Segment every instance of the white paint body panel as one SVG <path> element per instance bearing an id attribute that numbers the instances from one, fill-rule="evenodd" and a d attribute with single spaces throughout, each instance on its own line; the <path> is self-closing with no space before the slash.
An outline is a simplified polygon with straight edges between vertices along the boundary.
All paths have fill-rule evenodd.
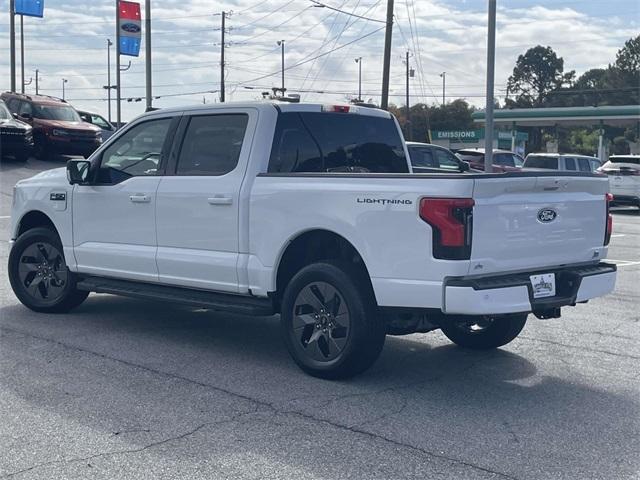
<path id="1" fill-rule="evenodd" d="M 342 236 L 358 250 L 370 275 L 379 306 L 431 308 L 462 314 L 498 314 L 528 311 L 530 306 L 525 286 L 481 291 L 468 287 L 444 287 L 445 278 L 526 271 L 602 261 L 608 252 L 604 246 L 606 178 L 558 177 L 483 178 L 477 175 L 461 175 L 456 178 L 398 175 L 265 176 L 278 112 L 271 103 L 210 106 L 193 109 L 168 109 L 148 114 L 144 117 L 244 111 L 252 115 L 238 167 L 227 175 L 216 177 L 135 177 L 115 186 L 69 186 L 63 169 L 46 172 L 18 184 L 13 211 L 12 238 L 17 235 L 20 219 L 31 210 L 41 211 L 51 218 L 59 231 L 70 268 L 81 272 L 264 297 L 275 290 L 278 265 L 289 243 L 306 231 L 321 229 Z M 432 228 L 418 217 L 419 200 L 425 196 L 475 198 L 472 259 L 452 262 L 432 258 Z M 579 302 L 612 291 L 615 274 L 586 278 L 578 294 Z M 545 225 L 536 220 L 540 208 L 554 208 L 558 213 L 557 220 Z M 50 192 L 67 191 L 66 209 L 49 201 Z M 319 111 L 319 105 L 281 105 L 282 110 Z M 149 203 L 131 203 L 129 195 L 148 194 Z M 396 203 L 366 203 L 362 199 L 388 199 Z M 218 195 L 231 201 L 211 204 L 208 199 Z M 355 114 L 366 114 L 367 109 L 356 109 Z M 379 111 L 370 114 L 387 115 Z"/>

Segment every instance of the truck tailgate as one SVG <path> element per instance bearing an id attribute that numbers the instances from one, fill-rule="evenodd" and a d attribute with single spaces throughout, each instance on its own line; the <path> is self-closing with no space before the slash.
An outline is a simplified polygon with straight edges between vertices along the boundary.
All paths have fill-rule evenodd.
<path id="1" fill-rule="evenodd" d="M 606 224 L 606 194 L 608 190 L 608 178 L 595 176 L 558 176 L 530 176 L 506 178 L 476 178 L 474 188 L 473 239 L 469 274 L 479 275 L 507 271 L 541 269 L 545 267 L 597 261 L 605 257 L 606 249 L 604 243 Z"/>

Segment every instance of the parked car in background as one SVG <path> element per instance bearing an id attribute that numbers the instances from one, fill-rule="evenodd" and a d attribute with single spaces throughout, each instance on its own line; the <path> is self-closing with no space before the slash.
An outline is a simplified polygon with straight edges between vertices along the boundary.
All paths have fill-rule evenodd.
<path id="1" fill-rule="evenodd" d="M 493 152 L 493 168 L 494 172 L 519 172 L 525 160 L 520 156 L 510 151 L 495 149 Z M 469 149 L 461 149 L 456 152 L 458 157 L 462 160 L 469 163 L 470 167 L 477 170 L 484 171 L 485 152 L 485 148 L 471 148 Z"/>
<path id="2" fill-rule="evenodd" d="M 5 92 L 0 97 L 6 104 L 10 111 L 18 119 L 32 126 L 35 145 L 34 153 L 37 158 L 44 159 L 53 154 L 76 155 L 87 157 L 102 144 L 101 132 L 98 127 L 83 122 L 76 110 L 65 101 L 55 97 L 40 95 L 28 95 L 10 92 Z"/>
<path id="3" fill-rule="evenodd" d="M 610 192 L 613 196 L 613 205 L 630 205 L 640 207 L 640 155 L 616 155 L 610 157 L 608 161 L 603 165 L 599 171 L 609 176 L 610 188 Z"/>
<path id="4" fill-rule="evenodd" d="M 469 164 L 461 160 L 457 157 L 449 150 L 443 147 L 431 144 L 415 142 L 406 142 L 407 148 L 409 153 L 413 171 L 415 173 L 462 173 L 470 170 Z"/>
<path id="5" fill-rule="evenodd" d="M 576 154 L 539 153 L 538 153 L 530 153 L 526 158 L 523 168 L 548 169 L 552 170 L 569 171 L 595 172 L 601 167 L 601 163 L 599 159 L 594 157 Z"/>
<path id="6" fill-rule="evenodd" d="M 14 118 L 2 100 L 0 100 L 0 154 L 2 157 L 7 156 L 11 156 L 20 161 L 24 162 L 28 159 L 32 152 L 34 143 L 32 130 L 31 126 Z"/>
<path id="7" fill-rule="evenodd" d="M 102 141 L 104 142 L 115 133 L 116 127 L 112 124 L 106 119 L 102 116 L 98 114 L 84 110 L 78 110 L 79 115 L 84 122 L 92 124 L 100 128 L 101 132 Z"/>

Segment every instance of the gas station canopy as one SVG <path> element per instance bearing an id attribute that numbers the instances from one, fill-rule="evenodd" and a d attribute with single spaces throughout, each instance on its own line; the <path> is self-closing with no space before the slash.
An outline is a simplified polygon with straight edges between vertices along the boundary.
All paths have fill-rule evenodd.
<path id="1" fill-rule="evenodd" d="M 640 105 L 628 105 L 622 106 L 574 107 L 533 108 L 501 109 L 494 111 L 494 124 L 499 125 L 512 125 L 537 127 L 550 126 L 592 126 L 607 125 L 619 127 L 637 126 L 640 121 Z M 471 114 L 475 123 L 485 123 L 485 111 L 481 111 Z"/>

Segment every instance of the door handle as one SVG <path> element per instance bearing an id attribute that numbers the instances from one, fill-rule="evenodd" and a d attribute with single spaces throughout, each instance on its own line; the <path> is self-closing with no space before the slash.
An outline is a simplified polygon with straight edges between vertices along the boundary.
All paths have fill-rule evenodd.
<path id="1" fill-rule="evenodd" d="M 212 197 L 209 197 L 207 200 L 210 205 L 231 205 L 233 201 L 234 200 L 230 197 L 216 196 Z"/>
<path id="2" fill-rule="evenodd" d="M 148 203 L 152 200 L 151 199 L 149 195 L 138 194 L 136 195 L 132 195 L 129 197 L 131 202 L 136 203 Z"/>

